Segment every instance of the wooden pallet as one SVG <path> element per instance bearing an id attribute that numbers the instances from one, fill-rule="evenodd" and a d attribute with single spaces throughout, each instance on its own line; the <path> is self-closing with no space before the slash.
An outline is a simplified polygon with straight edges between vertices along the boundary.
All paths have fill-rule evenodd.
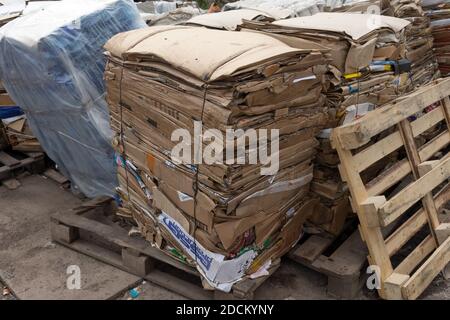
<path id="1" fill-rule="evenodd" d="M 367 265 L 367 259 L 368 251 L 360 236 L 358 229 L 350 224 L 345 227 L 341 236 L 336 237 L 327 233 L 315 235 L 311 235 L 306 241 L 300 243 L 289 252 L 288 257 L 292 260 L 327 276 L 328 278 L 327 292 L 331 295 L 340 298 L 352 299 L 360 292 L 366 278 L 365 266 Z"/>
<path id="2" fill-rule="evenodd" d="M 373 111 L 353 123 L 334 129 L 332 135 L 332 142 L 338 153 L 341 162 L 340 169 L 341 176 L 347 183 L 350 190 L 353 209 L 357 212 L 363 238 L 368 248 L 370 264 L 379 267 L 381 286 L 378 291 L 383 299 L 417 299 L 450 260 L 450 224 L 439 222 L 437 211 L 450 200 L 450 188 L 447 182 L 450 176 L 450 157 L 447 151 L 450 143 L 450 79 L 437 81 L 392 104 Z M 399 155 L 405 154 L 404 158 L 398 160 L 371 181 L 363 181 L 361 175 L 364 170 L 395 151 L 399 151 Z M 411 247 L 399 263 L 394 258 L 400 250 Z M 387 238 L 383 233 L 385 227 L 399 224 Z M 389 192 L 394 188 L 398 189 L 396 193 L 390 197 Z M 422 236 L 418 244 L 413 241 Z M 410 183 L 400 183 L 408 178 Z M 438 106 L 431 110 L 427 106 Z"/>
<path id="3" fill-rule="evenodd" d="M 10 151 L 6 150 L 0 151 L 0 181 L 12 178 L 19 173 L 25 170 L 33 174 L 40 173 L 45 169 L 45 155 L 41 152 L 25 153 L 17 151 Z"/>
<path id="4" fill-rule="evenodd" d="M 218 291 L 210 291 L 203 289 L 200 276 L 197 270 L 169 256 L 160 250 L 151 246 L 148 242 L 141 238 L 129 237 L 127 229 L 113 222 L 115 209 L 112 200 L 106 197 L 102 197 L 87 202 L 77 208 L 64 212 L 54 214 L 51 218 L 51 232 L 52 240 L 74 250 L 133 274 L 183 296 L 194 300 L 213 299 L 252 299 L 257 288 L 274 273 L 280 264 L 276 262 L 269 271 L 270 275 L 255 279 L 245 279 L 235 284 L 229 294 Z"/>

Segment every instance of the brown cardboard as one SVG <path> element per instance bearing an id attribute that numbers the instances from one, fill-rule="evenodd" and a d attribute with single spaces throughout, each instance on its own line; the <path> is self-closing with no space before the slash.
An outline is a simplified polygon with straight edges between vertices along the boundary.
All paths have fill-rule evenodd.
<path id="1" fill-rule="evenodd" d="M 310 213 L 300 209 L 306 200 L 312 176 L 312 163 L 318 143 L 314 137 L 330 120 L 323 90 L 328 87 L 326 59 L 329 50 L 307 40 L 295 40 L 296 48 L 289 47 L 282 41 L 257 32 L 243 32 L 237 33 L 190 27 L 159 27 L 119 35 L 108 41 L 108 63 L 105 75 L 112 127 L 116 134 L 114 147 L 136 166 L 138 175 L 147 180 L 145 187 L 127 182 L 122 169 L 119 173 L 119 193 L 149 240 L 164 250 L 168 246 L 179 248 L 171 233 L 155 222 L 163 211 L 185 228 L 203 247 L 228 259 L 247 247 L 258 246 L 263 250 L 262 256 L 275 250 L 264 246 L 280 239 L 281 231 L 288 221 L 305 221 L 297 215 Z M 203 130 L 216 129 L 215 136 L 224 134 L 226 129 L 278 129 L 280 136 L 278 157 L 280 170 L 273 176 L 261 175 L 262 164 L 176 164 L 171 157 L 171 151 L 178 141 L 171 141 L 172 131 L 185 128 L 192 135 L 195 120 L 203 122 Z M 295 237 L 299 237 L 302 225 L 298 222 Z M 204 149 L 209 144 L 204 140 L 201 144 Z"/>

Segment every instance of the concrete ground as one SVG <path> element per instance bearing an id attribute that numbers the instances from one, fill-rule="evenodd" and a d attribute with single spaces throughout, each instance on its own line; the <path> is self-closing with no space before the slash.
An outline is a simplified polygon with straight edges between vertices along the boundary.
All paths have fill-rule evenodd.
<path id="1" fill-rule="evenodd" d="M 183 297 L 145 281 L 140 278 L 51 242 L 49 218 L 51 214 L 57 211 L 72 208 L 79 204 L 80 200 L 54 182 L 43 177 L 34 175 L 20 179 L 21 185 L 17 190 L 9 190 L 0 185 L 0 285 L 4 291 L 0 299 L 137 299 L 147 300 L 164 299 L 183 299 Z M 255 298 L 264 300 L 275 299 L 330 299 L 326 292 L 326 277 L 313 271 L 287 260 L 283 260 L 281 268 L 257 291 Z M 437 278 L 421 298 L 430 299 L 449 299 L 450 293 L 449 281 Z M 81 279 L 81 289 L 68 289 L 67 283 L 71 278 L 71 268 L 79 268 Z M 376 293 L 365 291 L 355 299 L 377 299 Z"/>

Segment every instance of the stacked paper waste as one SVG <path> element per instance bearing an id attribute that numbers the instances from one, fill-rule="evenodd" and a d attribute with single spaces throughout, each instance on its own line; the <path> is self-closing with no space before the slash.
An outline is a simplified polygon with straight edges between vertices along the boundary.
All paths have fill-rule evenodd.
<path id="1" fill-rule="evenodd" d="M 450 75 L 450 0 L 423 0 L 422 5 L 426 11 L 427 16 L 431 19 L 432 32 L 434 39 L 434 46 L 441 73 L 444 77 Z"/>
<path id="2" fill-rule="evenodd" d="M 411 23 L 407 28 L 405 32 L 406 40 L 405 45 L 406 53 L 406 57 L 412 64 L 410 73 L 412 82 L 416 88 L 431 81 L 439 77 L 438 66 L 433 50 L 433 37 L 429 18 L 422 7 L 426 1 L 410 0 L 394 0 L 390 1 L 384 0 L 352 0 L 343 2 L 341 6 L 337 5 L 331 11 L 362 13 L 365 14 L 375 13 L 373 14 L 390 16 L 400 18 L 407 20 Z"/>
<path id="3" fill-rule="evenodd" d="M 337 167 L 340 159 L 330 145 L 329 136 L 332 128 L 361 116 L 374 108 L 390 101 L 412 88 L 409 72 L 412 64 L 406 59 L 406 29 L 410 23 L 405 20 L 392 17 L 351 13 L 319 13 L 313 16 L 295 18 L 266 23 L 246 21 L 243 27 L 270 34 L 287 43 L 293 39 L 305 39 L 330 49 L 331 62 L 329 68 L 332 84 L 327 93 L 328 102 L 334 115 L 327 129 L 322 131 L 318 137 L 320 143 L 319 152 L 315 160 L 314 177 L 311 187 L 312 191 L 321 198 L 318 208 L 310 219 L 313 224 L 335 235 L 340 233 L 348 215 L 351 211 L 348 199 L 348 189 L 341 179 Z M 372 168 L 368 175 L 376 175 L 376 169 Z M 380 169 L 386 164 L 379 163 Z"/>
<path id="4" fill-rule="evenodd" d="M 292 247 L 301 236 L 303 223 L 312 212 L 318 200 L 307 197 L 313 175 L 312 161 L 318 144 L 315 136 L 329 121 L 323 92 L 328 86 L 325 75 L 327 62 L 322 53 L 303 42 L 303 48 L 294 49 L 271 37 L 252 32 L 235 32 L 183 26 L 149 28 L 120 34 L 107 42 L 109 61 L 105 75 L 112 126 L 117 136 L 115 140 L 120 186 L 118 190 L 123 200 L 122 215 L 132 215 L 149 241 L 172 257 L 196 266 L 211 286 L 228 292 L 233 283 L 275 261 Z M 237 130 L 238 138 L 225 139 L 230 130 Z M 180 153 L 180 144 L 186 148 Z"/>
<path id="5" fill-rule="evenodd" d="M 391 14 L 396 17 L 408 20 L 411 24 L 406 31 L 406 58 L 412 62 L 411 78 L 416 88 L 428 83 L 434 79 L 439 78 L 438 67 L 436 59 L 433 50 L 433 37 L 430 25 L 430 19 L 426 15 L 421 5 L 421 1 L 413 0 L 395 0 L 389 2 Z"/>
<path id="6" fill-rule="evenodd" d="M 105 89 L 103 75 L 106 61 L 103 52 L 103 45 L 115 34 L 145 26 L 134 4 L 126 0 L 105 1 L 87 0 L 73 1 L 67 0 L 55 2 L 36 11 L 18 18 L 4 26 L 0 31 L 0 77 L 11 98 L 25 111 L 29 125 L 50 158 L 54 160 L 63 173 L 86 195 L 92 197 L 99 195 L 113 195 L 117 185 L 116 170 L 113 159 L 114 152 L 110 145 L 112 133 L 109 127 L 107 103 L 104 99 Z"/>

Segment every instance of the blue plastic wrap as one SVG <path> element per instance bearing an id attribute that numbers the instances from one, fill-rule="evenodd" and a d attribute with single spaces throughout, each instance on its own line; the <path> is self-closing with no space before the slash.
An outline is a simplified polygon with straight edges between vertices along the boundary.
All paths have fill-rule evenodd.
<path id="1" fill-rule="evenodd" d="M 103 52 L 103 45 L 115 34 L 145 26 L 134 3 L 127 0 L 65 0 L 49 6 L 42 10 L 15 20 L 0 29 L 0 78 L 11 97 L 26 113 L 31 129 L 50 158 L 54 160 L 65 175 L 87 196 L 113 195 L 117 182 L 113 150 L 110 143 L 112 135 L 109 125 L 108 109 L 105 99 L 105 88 L 103 76 L 106 61 Z"/>

